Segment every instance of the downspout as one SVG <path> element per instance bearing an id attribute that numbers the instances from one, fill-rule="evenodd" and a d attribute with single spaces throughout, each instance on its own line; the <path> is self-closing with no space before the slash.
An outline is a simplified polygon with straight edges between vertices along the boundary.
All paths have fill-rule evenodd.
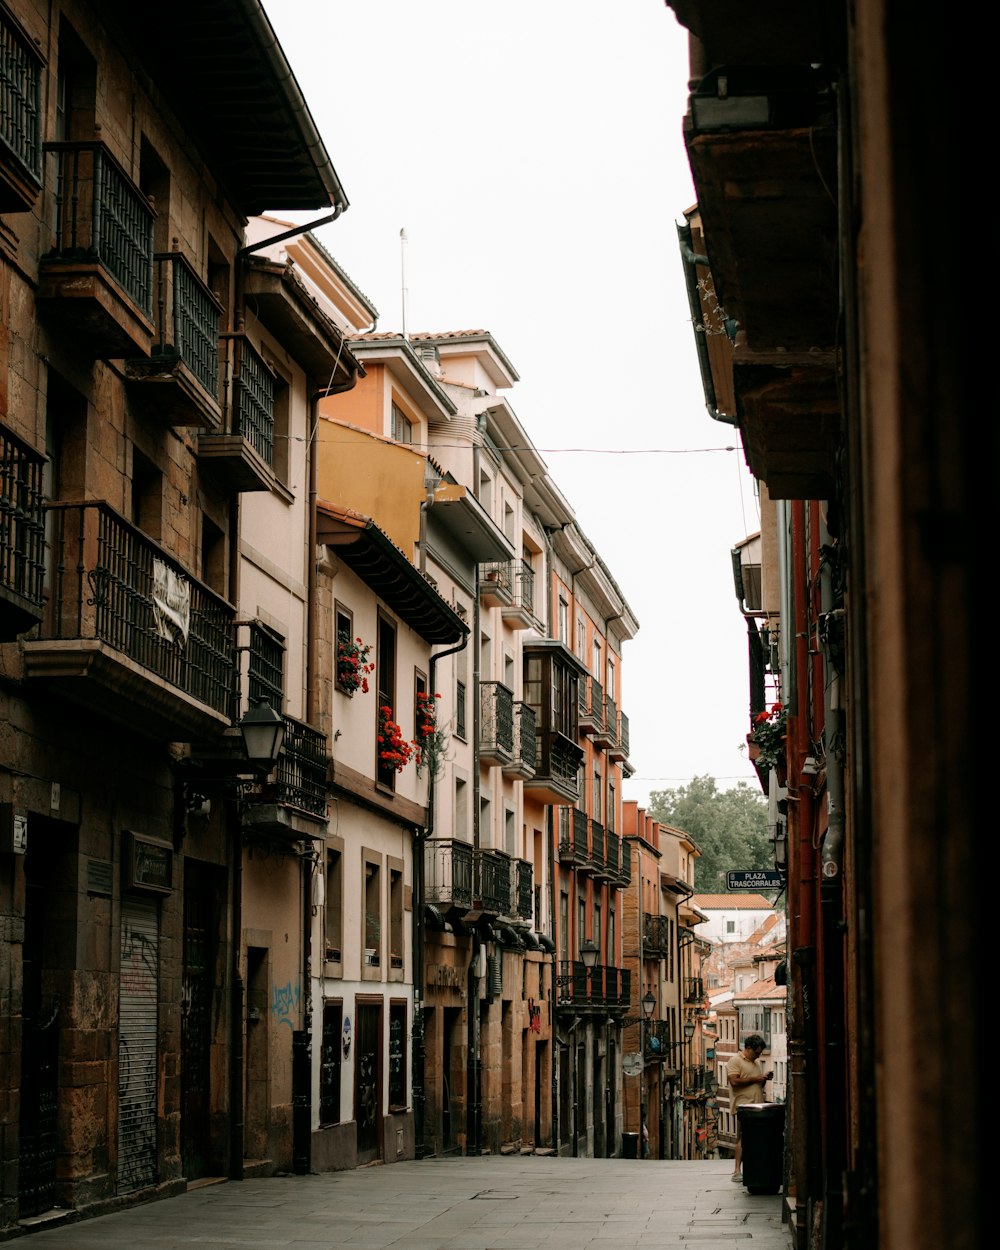
<path id="1" fill-rule="evenodd" d="M 468 1016 L 469 1046 L 467 1068 L 467 1117 L 471 1111 L 474 1132 L 467 1144 L 467 1153 L 482 1154 L 481 1066 L 479 1020 L 479 997 L 478 958 L 482 940 L 478 930 L 474 930 L 469 973 L 468 1002 Z M 473 778 L 473 839 L 474 875 L 482 872 L 481 857 L 480 800 L 480 734 L 481 730 L 480 655 L 480 575 L 477 561 L 475 575 L 475 594 L 473 610 L 473 635 L 472 725 L 473 737 L 472 768 Z"/>
<path id="2" fill-rule="evenodd" d="M 241 818 L 239 805 L 232 801 L 225 801 L 229 838 L 232 846 L 231 867 L 231 945 L 230 1058 L 229 1085 L 229 1180 L 244 1180 L 244 1060 L 245 998 L 241 967 L 242 939 L 242 855 Z"/>
<path id="3" fill-rule="evenodd" d="M 551 955 L 552 972 L 551 991 L 549 998 L 549 1031 L 552 1042 L 550 1083 L 552 1135 L 551 1146 L 557 1157 L 559 1149 L 558 1072 L 558 1054 L 559 1046 L 555 1003 L 558 991 L 558 942 L 556 938 L 555 885 L 555 851 L 554 842 L 558 834 L 553 808 L 549 805 L 546 809 L 546 820 L 548 824 L 548 855 L 549 935 L 553 944 Z"/>
<path id="4" fill-rule="evenodd" d="M 412 1095 L 414 1114 L 415 1156 L 420 1159 L 426 1156 L 425 1129 L 426 1094 L 425 1089 L 426 1059 L 424 1021 L 425 945 L 423 914 L 425 869 L 424 858 L 426 842 L 433 834 L 434 829 L 436 776 L 428 769 L 427 819 L 425 828 L 414 827 L 413 882 L 413 903 L 411 911 L 413 958 L 413 1017 L 411 1050 L 412 1076 Z M 428 688 L 433 696 L 436 686 L 436 667 L 439 660 L 462 651 L 468 644 L 469 637 L 467 633 L 458 645 L 430 656 Z"/>

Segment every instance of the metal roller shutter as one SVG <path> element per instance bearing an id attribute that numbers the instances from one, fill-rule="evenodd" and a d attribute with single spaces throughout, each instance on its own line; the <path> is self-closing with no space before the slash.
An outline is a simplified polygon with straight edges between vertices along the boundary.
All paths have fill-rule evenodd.
<path id="1" fill-rule="evenodd" d="M 118 1182 L 119 1192 L 131 1192 L 153 1184 L 156 1179 L 158 953 L 158 902 L 125 897 L 122 903 L 119 1014 Z"/>

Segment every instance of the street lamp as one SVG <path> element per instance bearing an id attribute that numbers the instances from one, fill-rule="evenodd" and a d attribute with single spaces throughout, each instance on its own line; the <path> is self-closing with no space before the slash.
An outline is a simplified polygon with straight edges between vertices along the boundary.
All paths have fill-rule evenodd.
<path id="1" fill-rule="evenodd" d="M 248 760 L 258 772 L 266 776 L 272 771 L 279 757 L 283 743 L 285 727 L 283 718 L 270 705 L 266 700 L 259 700 L 252 705 L 239 723 Z"/>
<path id="2" fill-rule="evenodd" d="M 597 945 L 590 939 L 586 939 L 581 942 L 579 951 L 581 960 L 587 969 L 591 970 L 596 966 L 599 953 Z"/>

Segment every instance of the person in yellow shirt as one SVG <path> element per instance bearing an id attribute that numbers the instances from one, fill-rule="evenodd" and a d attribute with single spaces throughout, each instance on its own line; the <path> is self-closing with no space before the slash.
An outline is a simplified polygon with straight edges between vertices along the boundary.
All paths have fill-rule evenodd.
<path id="1" fill-rule="evenodd" d="M 764 1072 L 759 1058 L 765 1048 L 765 1041 L 760 1035 L 752 1034 L 745 1038 L 743 1050 L 734 1055 L 727 1064 L 728 1081 L 732 1090 L 731 1105 L 736 1118 L 736 1144 L 733 1173 L 731 1178 L 734 1183 L 742 1183 L 742 1145 L 738 1107 L 744 1104 L 765 1102 L 764 1086 L 773 1076 L 773 1071 Z"/>

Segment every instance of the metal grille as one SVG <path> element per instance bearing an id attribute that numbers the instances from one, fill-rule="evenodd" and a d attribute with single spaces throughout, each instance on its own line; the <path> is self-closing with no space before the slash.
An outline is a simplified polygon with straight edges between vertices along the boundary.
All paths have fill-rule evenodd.
<path id="1" fill-rule="evenodd" d="M 41 177 L 41 153 L 39 120 L 41 67 L 37 56 L 28 49 L 0 12 L 0 137 L 37 180 Z"/>
<path id="2" fill-rule="evenodd" d="M 469 908 L 473 900 L 473 849 L 466 843 L 446 839 L 430 838 L 425 845 L 425 861 L 427 868 L 427 898 L 430 903 Z"/>
<path id="3" fill-rule="evenodd" d="M 35 604 L 42 602 L 44 569 L 44 531 L 42 486 L 43 458 L 6 430 L 0 427 L 0 584 Z"/>
<path id="4" fill-rule="evenodd" d="M 325 735 L 303 723 L 286 716 L 282 718 L 285 726 L 284 739 L 275 772 L 274 792 L 276 801 L 325 818 L 327 812 L 326 793 L 327 760 Z"/>
<path id="5" fill-rule="evenodd" d="M 154 901 L 123 898 L 121 916 L 119 1007 L 118 1155 L 118 1186 L 120 1192 L 130 1192 L 152 1185 L 156 1178 L 157 1087 L 157 1009 L 159 994 L 158 967 L 158 904 Z"/>
<path id="6" fill-rule="evenodd" d="M 97 638 L 220 713 L 230 715 L 235 678 L 234 608 L 187 574 L 182 567 L 103 502 L 51 506 L 54 518 L 52 542 L 52 638 Z M 183 645 L 158 633 L 153 602 L 154 558 L 169 566 L 190 587 L 190 625 Z"/>
<path id="7" fill-rule="evenodd" d="M 531 919 L 533 908 L 533 868 L 531 864 L 525 861 L 517 861 L 516 866 L 517 882 L 517 916 L 524 919 Z"/>
<path id="8" fill-rule="evenodd" d="M 514 724 L 514 753 L 516 761 L 524 767 L 534 769 L 536 750 L 536 719 L 534 710 L 527 703 L 519 702 L 513 706 Z"/>
<path id="9" fill-rule="evenodd" d="M 98 261 L 146 316 L 152 318 L 152 267 L 154 214 L 144 196 L 117 163 L 107 148 L 101 143 L 46 143 L 45 150 L 54 154 L 58 163 L 55 198 L 55 247 L 42 261 L 81 262 Z"/>
<path id="10" fill-rule="evenodd" d="M 508 859 L 492 851 L 478 851 L 476 858 L 478 880 L 476 894 L 483 911 L 506 915 L 510 913 L 510 868 Z"/>
<path id="11" fill-rule="evenodd" d="M 513 694 L 502 682 L 481 682 L 481 751 L 500 751 L 508 755 L 513 753 L 514 739 Z"/>
<path id="12" fill-rule="evenodd" d="M 154 259 L 156 303 L 155 321 L 157 336 L 153 349 L 154 356 L 180 358 L 204 389 L 215 399 L 219 395 L 219 331 L 220 307 L 214 296 L 198 277 L 185 257 L 179 251 L 157 255 Z"/>
<path id="13" fill-rule="evenodd" d="M 283 703 L 285 646 L 279 635 L 260 621 L 240 622 L 241 652 L 246 656 L 246 704 L 239 709 L 240 713 L 248 707 L 265 700 L 275 711 L 280 711 Z"/>
<path id="14" fill-rule="evenodd" d="M 242 435 L 269 466 L 273 463 L 274 415 L 275 401 L 275 380 L 272 372 L 246 338 L 241 336 L 236 340 L 237 350 L 233 380 L 233 432 Z"/>

